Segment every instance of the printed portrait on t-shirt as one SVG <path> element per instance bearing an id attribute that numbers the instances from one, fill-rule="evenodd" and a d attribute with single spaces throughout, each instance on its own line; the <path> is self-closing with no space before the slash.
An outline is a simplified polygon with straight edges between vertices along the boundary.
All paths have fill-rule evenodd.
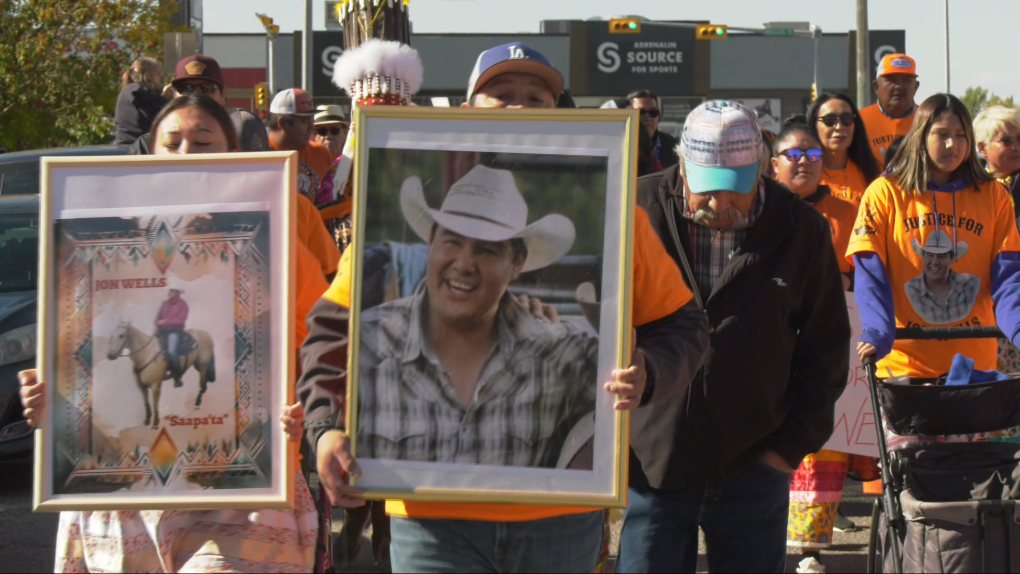
<path id="1" fill-rule="evenodd" d="M 959 241 L 954 244 L 953 240 L 945 231 L 937 230 L 930 233 L 922 246 L 915 237 L 912 242 L 912 248 L 923 260 L 922 274 L 907 281 L 905 287 L 907 298 L 916 313 L 928 323 L 938 325 L 952 323 L 962 320 L 970 314 L 978 295 L 981 282 L 977 276 L 967 273 L 959 273 L 952 269 L 953 264 L 965 256 L 968 250 L 967 242 Z"/>

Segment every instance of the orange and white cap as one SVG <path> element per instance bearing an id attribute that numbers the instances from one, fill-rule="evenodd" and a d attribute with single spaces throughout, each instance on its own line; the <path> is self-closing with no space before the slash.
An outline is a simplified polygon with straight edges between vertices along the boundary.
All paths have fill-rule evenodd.
<path id="1" fill-rule="evenodd" d="M 916 77 L 916 63 L 914 59 L 902 53 L 895 53 L 884 56 L 880 63 L 877 72 L 877 77 L 899 74 L 911 75 Z"/>

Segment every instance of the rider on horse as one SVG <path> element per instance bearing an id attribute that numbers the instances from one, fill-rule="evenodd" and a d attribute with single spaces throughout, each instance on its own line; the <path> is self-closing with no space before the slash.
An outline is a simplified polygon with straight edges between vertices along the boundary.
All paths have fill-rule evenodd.
<path id="1" fill-rule="evenodd" d="M 169 296 L 162 304 L 156 318 L 155 323 L 157 334 L 164 352 L 167 356 L 168 368 L 174 380 L 174 387 L 182 387 L 181 376 L 183 371 L 179 354 L 180 343 L 184 335 L 185 324 L 188 316 L 189 309 L 187 303 L 180 297 L 184 291 L 180 285 L 172 284 L 169 290 Z"/>

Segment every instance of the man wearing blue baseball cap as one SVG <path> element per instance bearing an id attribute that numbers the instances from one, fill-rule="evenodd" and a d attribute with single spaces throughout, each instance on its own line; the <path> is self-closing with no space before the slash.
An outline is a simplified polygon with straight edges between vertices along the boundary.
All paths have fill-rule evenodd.
<path id="1" fill-rule="evenodd" d="M 609 541 L 604 537 L 605 511 L 593 508 L 494 504 L 437 503 L 388 500 L 385 507 L 391 518 L 391 559 L 393 572 L 593 572 Z M 616 409 L 631 410 L 685 393 L 708 345 L 705 316 L 693 302 L 693 295 L 650 224 L 644 210 L 637 209 L 634 218 L 633 324 L 638 328 L 631 368 L 613 371 L 614 381 L 605 385 L 605 391 L 616 395 Z M 302 349 L 303 372 L 297 391 L 306 407 L 311 444 L 315 446 L 320 479 L 334 505 L 350 507 L 363 504 L 359 490 L 340 481 L 341 472 L 356 476 L 358 471 L 345 434 L 339 429 L 322 430 L 320 422 L 330 425 L 337 420 L 342 403 L 333 399 L 342 393 L 345 378 L 351 250 L 344 253 L 334 284 L 310 313 L 308 338 Z M 541 53 L 516 42 L 482 52 L 470 77 L 467 108 L 555 108 L 563 89 L 563 77 Z"/>
<path id="2" fill-rule="evenodd" d="M 762 177 L 759 164 L 762 136 L 754 112 L 733 101 L 706 101 L 686 118 L 678 151 L 680 164 L 638 180 L 638 200 L 710 319 L 711 349 L 688 394 L 649 405 L 632 413 L 629 504 L 622 532 L 618 572 L 696 571 L 700 529 L 705 532 L 709 572 L 783 572 L 785 567 L 790 475 L 806 455 L 820 450 L 833 430 L 834 406 L 846 383 L 851 336 L 842 282 L 828 224 L 812 207 L 776 181 Z"/>

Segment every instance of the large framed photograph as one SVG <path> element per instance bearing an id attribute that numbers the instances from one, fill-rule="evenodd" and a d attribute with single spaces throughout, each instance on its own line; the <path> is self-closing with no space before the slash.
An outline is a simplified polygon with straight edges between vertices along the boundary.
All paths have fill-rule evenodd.
<path id="1" fill-rule="evenodd" d="M 126 158 L 44 158 L 42 164 L 39 335 L 38 367 L 46 388 L 48 406 L 36 442 L 35 509 L 45 511 L 74 510 L 284 508 L 293 498 L 293 455 L 278 418 L 293 395 L 292 293 L 294 232 L 290 224 L 295 199 L 296 155 L 291 153 Z"/>
<path id="2" fill-rule="evenodd" d="M 613 409 L 614 397 L 602 389 L 614 368 L 626 368 L 630 359 L 630 270 L 638 116 L 634 111 L 458 110 L 369 107 L 357 109 L 355 240 L 349 363 L 348 429 L 363 474 L 356 483 L 372 498 L 617 507 L 625 505 L 628 450 L 626 415 Z"/>

